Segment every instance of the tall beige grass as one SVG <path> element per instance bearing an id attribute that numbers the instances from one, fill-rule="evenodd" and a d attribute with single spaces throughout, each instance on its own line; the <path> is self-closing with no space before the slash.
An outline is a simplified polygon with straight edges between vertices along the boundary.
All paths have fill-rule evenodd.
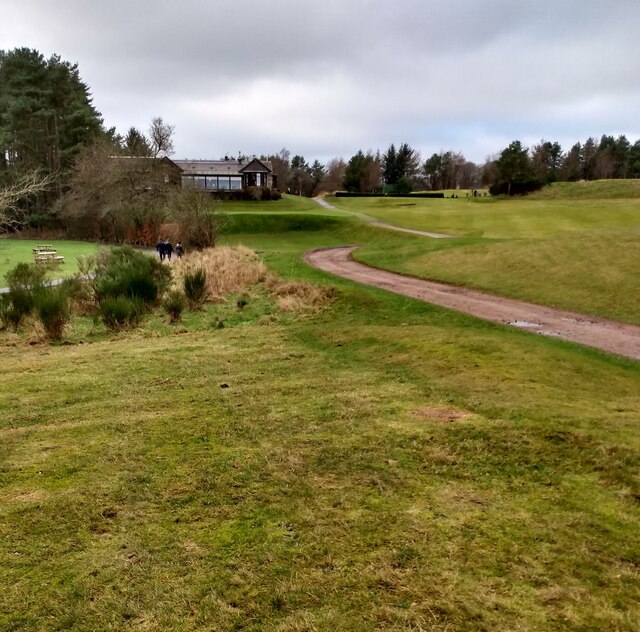
<path id="1" fill-rule="evenodd" d="M 266 267 L 253 250 L 243 246 L 221 246 L 215 248 L 192 252 L 173 262 L 172 269 L 174 276 L 174 282 L 181 287 L 183 277 L 186 271 L 193 271 L 201 268 L 207 273 L 207 288 L 211 299 L 215 301 L 222 301 L 230 294 L 245 292 L 249 287 L 265 279 L 267 275 Z"/>
<path id="2" fill-rule="evenodd" d="M 317 311 L 327 306 L 335 296 L 335 289 L 331 287 L 327 287 L 317 286 L 304 281 L 287 281 L 275 276 L 271 275 L 267 279 L 266 285 L 276 302 L 278 309 L 283 312 Z"/>
<path id="3" fill-rule="evenodd" d="M 191 253 L 172 262 L 174 285 L 178 288 L 182 288 L 182 280 L 185 272 L 202 268 L 206 273 L 209 299 L 215 301 L 223 301 L 231 294 L 241 294 L 247 292 L 252 286 L 264 281 L 266 289 L 273 298 L 280 312 L 300 312 L 319 311 L 329 304 L 335 295 L 335 288 L 316 286 L 304 281 L 288 281 L 268 272 L 266 267 L 257 254 L 248 247 L 240 246 L 223 246 Z"/>

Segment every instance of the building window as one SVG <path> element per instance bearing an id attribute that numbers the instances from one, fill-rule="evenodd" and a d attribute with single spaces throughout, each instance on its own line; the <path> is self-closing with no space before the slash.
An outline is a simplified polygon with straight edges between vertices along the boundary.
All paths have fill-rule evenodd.
<path id="1" fill-rule="evenodd" d="M 206 179 L 206 189 L 211 190 L 217 190 L 218 188 L 218 177 L 216 176 L 207 176 Z"/>
<path id="2" fill-rule="evenodd" d="M 231 176 L 230 179 L 230 189 L 233 190 L 238 190 L 242 189 L 242 177 L 240 176 Z"/>

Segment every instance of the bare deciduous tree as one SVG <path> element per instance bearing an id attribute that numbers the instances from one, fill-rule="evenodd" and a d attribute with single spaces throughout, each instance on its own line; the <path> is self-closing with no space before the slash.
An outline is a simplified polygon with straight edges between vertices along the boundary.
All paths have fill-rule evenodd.
<path id="1" fill-rule="evenodd" d="M 52 184 L 52 177 L 39 175 L 36 171 L 20 178 L 11 186 L 0 189 L 0 233 L 11 232 L 22 229 L 27 221 L 27 209 L 25 205 L 28 202 L 29 198 L 33 198 L 47 189 Z"/>
<path id="2" fill-rule="evenodd" d="M 148 138 L 151 148 L 153 158 L 172 155 L 174 149 L 173 140 L 174 126 L 169 125 L 164 123 L 162 117 L 156 117 L 152 119 L 148 132 Z"/>

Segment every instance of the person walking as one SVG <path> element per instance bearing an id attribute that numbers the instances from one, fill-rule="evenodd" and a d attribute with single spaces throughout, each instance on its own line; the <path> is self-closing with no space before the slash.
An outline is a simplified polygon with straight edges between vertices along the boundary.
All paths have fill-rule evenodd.
<path id="1" fill-rule="evenodd" d="M 173 246 L 169 240 L 166 240 L 164 246 L 165 250 L 165 254 L 167 257 L 169 261 L 171 261 L 172 255 L 172 254 L 174 250 Z"/>
<path id="2" fill-rule="evenodd" d="M 156 251 L 157 249 L 159 255 L 160 261 L 163 261 L 165 256 L 165 245 L 164 241 L 160 238 L 159 238 L 156 244 Z"/>
<path id="3" fill-rule="evenodd" d="M 180 258 L 184 255 L 184 248 L 180 241 L 176 242 L 175 251 L 177 257 Z"/>

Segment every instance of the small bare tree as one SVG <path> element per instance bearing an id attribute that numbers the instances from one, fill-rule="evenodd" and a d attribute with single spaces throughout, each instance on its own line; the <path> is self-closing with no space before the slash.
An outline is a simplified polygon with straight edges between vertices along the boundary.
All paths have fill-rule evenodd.
<path id="1" fill-rule="evenodd" d="M 148 132 L 148 138 L 151 148 L 152 156 L 155 158 L 172 155 L 174 149 L 173 140 L 174 126 L 169 125 L 164 123 L 162 117 L 156 117 L 152 119 Z"/>
<path id="2" fill-rule="evenodd" d="M 28 217 L 26 202 L 46 190 L 52 184 L 52 177 L 39 175 L 36 171 L 20 178 L 11 186 L 0 188 L 0 233 L 13 232 L 25 227 Z"/>
<path id="3" fill-rule="evenodd" d="M 175 189 L 167 204 L 167 215 L 176 225 L 179 235 L 175 235 L 188 247 L 200 250 L 214 246 L 220 229 L 224 219 L 219 204 L 208 192 L 199 189 Z"/>

